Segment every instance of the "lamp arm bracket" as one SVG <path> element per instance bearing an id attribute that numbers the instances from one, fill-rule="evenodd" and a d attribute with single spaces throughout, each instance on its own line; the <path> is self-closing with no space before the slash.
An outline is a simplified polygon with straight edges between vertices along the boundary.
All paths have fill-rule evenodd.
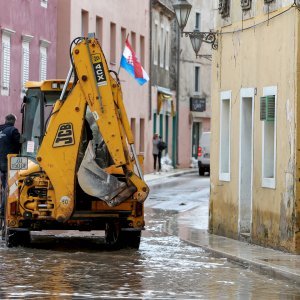
<path id="1" fill-rule="evenodd" d="M 218 49 L 217 34 L 219 33 L 211 31 L 207 32 L 194 31 L 192 32 L 183 32 L 181 33 L 187 37 L 200 37 L 200 38 L 203 42 L 208 43 L 212 45 L 212 49 L 216 50 Z"/>

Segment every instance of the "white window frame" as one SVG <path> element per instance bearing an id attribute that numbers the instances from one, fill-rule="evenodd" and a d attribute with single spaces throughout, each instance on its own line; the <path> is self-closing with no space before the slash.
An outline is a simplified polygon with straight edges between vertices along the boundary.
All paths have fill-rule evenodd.
<path id="1" fill-rule="evenodd" d="M 165 33 L 164 26 L 165 25 L 161 24 L 160 29 L 160 48 L 159 46 L 160 50 L 160 67 L 163 68 L 164 68 L 164 45 Z"/>
<path id="2" fill-rule="evenodd" d="M 166 30 L 165 44 L 166 46 L 165 52 L 166 50 L 165 65 L 165 69 L 168 70 L 169 70 L 169 66 L 170 54 L 170 30 L 168 27 Z"/>
<path id="3" fill-rule="evenodd" d="M 201 31 L 201 15 L 200 11 L 195 11 L 195 28 L 194 29 L 198 31 Z M 199 15 L 199 25 L 197 28 L 196 23 L 197 18 L 196 17 L 198 13 Z"/>
<path id="4" fill-rule="evenodd" d="M 156 20 L 154 23 L 154 41 L 153 45 L 154 43 L 153 52 L 153 63 L 154 65 L 158 65 L 158 23 Z"/>
<path id="5" fill-rule="evenodd" d="M 196 95 L 200 95 L 201 87 L 201 82 L 200 84 L 201 80 L 200 81 L 201 77 L 201 66 L 199 65 L 194 65 L 194 72 L 193 93 Z M 196 71 L 197 67 L 199 71 L 198 76 L 198 91 L 196 91 Z"/>
<path id="6" fill-rule="evenodd" d="M 230 175 L 231 155 L 230 156 L 231 148 L 231 104 L 232 92 L 230 91 L 224 91 L 220 93 L 220 126 L 219 153 L 219 180 L 222 181 L 230 181 Z M 225 141 L 223 141 L 224 136 L 223 131 L 225 127 L 223 125 L 223 101 L 229 101 L 229 108 L 228 129 L 228 155 L 227 153 L 226 157 L 228 160 L 228 172 L 223 172 L 222 169 L 222 161 L 224 158 L 225 160 L 223 146 L 224 148 Z"/>
<path id="7" fill-rule="evenodd" d="M 11 35 L 16 32 L 14 31 L 3 27 L 2 31 L 1 60 L 1 79 L 0 83 L 1 87 L 1 95 L 4 96 L 9 96 L 10 88 L 10 74 L 11 48 Z"/>
<path id="8" fill-rule="evenodd" d="M 42 81 L 47 79 L 47 72 L 48 56 L 47 51 L 48 53 L 48 48 L 51 43 L 49 41 L 45 40 L 40 40 L 40 51 L 39 70 L 39 80 Z"/>
<path id="9" fill-rule="evenodd" d="M 23 97 L 25 93 L 26 89 L 25 88 L 25 83 L 29 80 L 29 76 L 30 56 L 30 41 L 32 40 L 33 36 L 29 35 L 22 35 L 22 60 L 21 79 L 21 97 Z"/>
<path id="10" fill-rule="evenodd" d="M 48 2 L 48 0 L 41 0 L 40 5 L 45 8 L 47 8 Z"/>
<path id="11" fill-rule="evenodd" d="M 273 173 L 274 177 L 265 177 L 265 167 L 266 163 L 265 158 L 265 121 L 262 122 L 262 187 L 266 188 L 275 189 L 276 187 L 276 152 L 277 124 L 277 86 L 270 86 L 268 87 L 264 87 L 263 90 L 263 97 L 273 95 L 275 96 L 275 109 L 274 130 L 274 146 Z"/>

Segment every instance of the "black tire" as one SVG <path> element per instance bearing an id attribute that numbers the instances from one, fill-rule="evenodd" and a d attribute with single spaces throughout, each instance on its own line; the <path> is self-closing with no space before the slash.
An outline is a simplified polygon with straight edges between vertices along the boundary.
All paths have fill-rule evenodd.
<path id="1" fill-rule="evenodd" d="M 117 224 L 107 224 L 105 232 L 105 239 L 106 247 L 111 250 L 116 250 L 125 248 L 138 249 L 139 249 L 140 242 L 141 238 L 141 231 L 121 231 L 121 230 Z"/>
<path id="2" fill-rule="evenodd" d="M 6 229 L 5 236 L 6 246 L 10 248 L 14 247 L 23 246 L 27 246 L 29 245 L 31 240 L 30 237 L 30 232 L 28 231 L 19 231 L 12 229 Z"/>
<path id="3" fill-rule="evenodd" d="M 136 249 L 138 250 L 140 245 L 141 235 L 141 231 L 123 231 L 121 235 L 122 235 L 123 242 L 123 246 L 124 244 L 126 248 Z"/>
<path id="4" fill-rule="evenodd" d="M 5 240 L 5 230 L 6 232 L 5 219 L 3 218 L 0 219 L 1 229 L 1 238 L 4 242 Z"/>
<path id="5" fill-rule="evenodd" d="M 199 176 L 204 176 L 205 172 L 204 168 L 203 167 L 199 167 Z"/>
<path id="6" fill-rule="evenodd" d="M 105 232 L 105 244 L 107 248 L 112 250 L 120 248 L 119 247 L 119 241 L 120 229 L 118 225 L 116 224 L 111 223 L 107 223 L 106 225 Z"/>

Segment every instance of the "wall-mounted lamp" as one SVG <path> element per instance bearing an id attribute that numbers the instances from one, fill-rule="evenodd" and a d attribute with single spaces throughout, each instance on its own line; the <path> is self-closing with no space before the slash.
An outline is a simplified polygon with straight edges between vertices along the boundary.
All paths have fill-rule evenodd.
<path id="1" fill-rule="evenodd" d="M 202 44 L 202 42 L 208 43 L 212 45 L 212 49 L 216 50 L 218 48 L 217 39 L 216 37 L 217 33 L 212 31 L 208 32 L 201 32 L 196 30 L 192 32 L 184 32 L 183 30 L 187 23 L 188 19 L 192 6 L 187 0 L 177 0 L 177 2 L 173 4 L 173 6 L 178 24 L 181 30 L 181 36 L 185 35 L 187 38 L 189 35 L 192 45 L 197 57 L 199 51 Z"/>

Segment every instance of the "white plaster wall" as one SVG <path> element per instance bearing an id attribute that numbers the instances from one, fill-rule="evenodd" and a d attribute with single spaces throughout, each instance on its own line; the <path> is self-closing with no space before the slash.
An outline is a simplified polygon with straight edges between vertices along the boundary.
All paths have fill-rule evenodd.
<path id="1" fill-rule="evenodd" d="M 199 122 L 202 122 L 202 128 L 206 131 L 210 131 L 211 103 L 211 61 L 205 58 L 196 58 L 191 42 L 189 37 L 182 36 L 180 41 L 181 45 L 180 49 L 181 53 L 180 58 L 180 78 L 179 82 L 180 86 L 180 105 L 179 125 L 179 164 L 185 167 L 189 165 L 192 151 L 192 123 L 190 119 L 190 97 L 196 96 L 205 97 L 207 101 L 206 104 L 206 112 L 193 112 L 192 120 Z M 205 0 L 188 0 L 192 7 L 188 21 L 184 31 L 194 31 L 195 27 L 196 12 L 201 13 L 201 19 L 200 32 L 207 32 L 214 28 L 214 19 L 213 2 Z M 194 89 L 194 82 L 195 66 L 200 66 L 200 93 L 195 94 Z M 206 54 L 210 55 L 212 52 L 211 45 L 203 42 L 199 54 Z"/>

